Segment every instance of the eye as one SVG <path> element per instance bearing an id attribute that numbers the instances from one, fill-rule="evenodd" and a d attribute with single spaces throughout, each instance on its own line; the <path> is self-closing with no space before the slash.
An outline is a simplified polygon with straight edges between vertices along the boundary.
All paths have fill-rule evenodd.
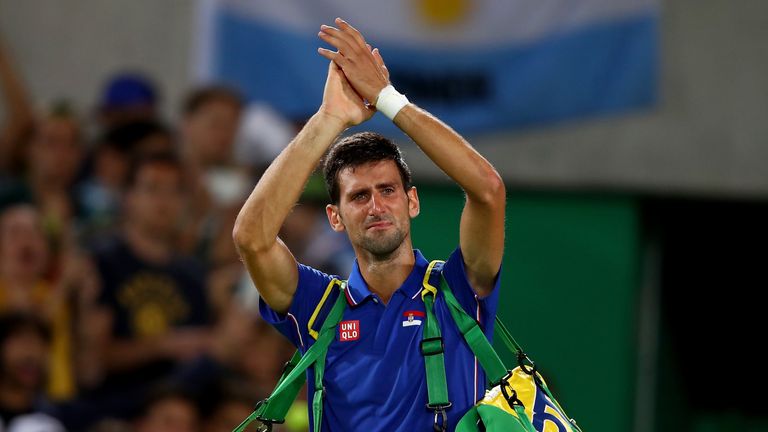
<path id="1" fill-rule="evenodd" d="M 352 198 L 353 201 L 360 202 L 364 201 L 367 197 L 367 194 L 363 192 L 355 194 L 354 194 Z"/>
<path id="2" fill-rule="evenodd" d="M 395 192 L 395 188 L 393 187 L 387 187 L 383 189 L 383 193 L 387 195 L 393 194 Z"/>

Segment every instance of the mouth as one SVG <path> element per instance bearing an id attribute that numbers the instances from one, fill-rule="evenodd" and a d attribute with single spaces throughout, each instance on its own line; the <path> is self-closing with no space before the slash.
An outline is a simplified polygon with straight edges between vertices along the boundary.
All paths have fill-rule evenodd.
<path id="1" fill-rule="evenodd" d="M 380 229 L 384 229 L 389 227 L 393 225 L 391 222 L 387 221 L 378 221 L 367 225 L 365 229 L 371 230 Z"/>

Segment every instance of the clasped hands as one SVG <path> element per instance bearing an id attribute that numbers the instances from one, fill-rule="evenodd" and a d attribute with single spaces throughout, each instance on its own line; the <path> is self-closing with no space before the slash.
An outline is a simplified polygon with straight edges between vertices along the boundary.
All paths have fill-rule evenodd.
<path id="1" fill-rule="evenodd" d="M 322 25 L 318 34 L 319 38 L 336 49 L 336 51 L 318 47 L 318 53 L 331 61 L 321 109 L 344 122 L 346 126 L 356 125 L 370 118 L 375 112 L 376 99 L 383 88 L 389 85 L 389 73 L 378 49 L 367 44 L 361 33 L 341 18 L 337 18 L 335 22 L 336 26 Z"/>

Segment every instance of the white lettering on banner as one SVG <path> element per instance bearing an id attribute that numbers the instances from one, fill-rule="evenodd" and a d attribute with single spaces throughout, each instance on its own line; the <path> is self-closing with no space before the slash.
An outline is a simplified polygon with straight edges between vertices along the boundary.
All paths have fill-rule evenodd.
<path id="1" fill-rule="evenodd" d="M 339 327 L 340 335 L 339 340 L 343 342 L 346 341 L 351 341 L 358 340 L 360 336 L 359 320 L 354 320 L 350 321 L 344 321 L 340 323 Z"/>

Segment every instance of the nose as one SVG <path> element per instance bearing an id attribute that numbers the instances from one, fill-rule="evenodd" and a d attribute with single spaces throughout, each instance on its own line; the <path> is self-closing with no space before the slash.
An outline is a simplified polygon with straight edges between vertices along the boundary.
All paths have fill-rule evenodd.
<path id="1" fill-rule="evenodd" d="M 376 215 L 380 214 L 384 212 L 383 201 L 381 197 L 374 193 L 371 197 L 370 201 L 369 212 L 372 215 Z"/>

